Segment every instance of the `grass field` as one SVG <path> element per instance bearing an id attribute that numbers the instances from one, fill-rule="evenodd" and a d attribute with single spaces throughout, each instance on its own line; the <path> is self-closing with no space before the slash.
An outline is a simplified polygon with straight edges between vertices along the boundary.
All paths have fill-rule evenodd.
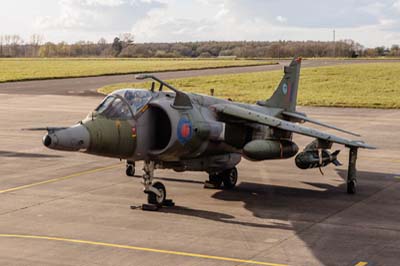
<path id="1" fill-rule="evenodd" d="M 138 73 L 174 70 L 182 70 L 211 68 L 237 66 L 245 66 L 254 65 L 273 64 L 273 62 L 264 60 L 243 60 L 221 59 L 21 59 L 0 59 L 0 82 L 28 80 L 72 77 L 93 76 L 119 74 Z"/>
<path id="2" fill-rule="evenodd" d="M 363 107 L 372 108 L 400 108 L 400 63 L 370 63 L 314 68 L 306 68 L 302 69 L 298 99 L 298 105 L 307 106 Z M 236 101 L 253 103 L 257 100 L 269 98 L 279 82 L 282 76 L 282 71 L 272 71 L 270 72 L 263 72 L 227 75 L 187 78 L 168 81 L 177 87 L 186 91 L 209 94 L 210 88 L 214 88 L 216 97 L 231 98 Z M 131 87 L 148 87 L 149 83 L 145 84 L 141 83 L 137 84 L 117 84 L 101 88 L 99 91 L 103 93 L 108 93 L 118 88 Z"/>

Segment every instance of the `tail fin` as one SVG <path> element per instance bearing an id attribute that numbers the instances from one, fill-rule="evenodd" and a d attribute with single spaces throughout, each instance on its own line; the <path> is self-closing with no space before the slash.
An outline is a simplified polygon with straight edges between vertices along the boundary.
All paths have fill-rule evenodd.
<path id="1" fill-rule="evenodd" d="M 284 66 L 284 75 L 279 85 L 270 99 L 269 98 L 263 105 L 270 107 L 281 108 L 287 111 L 294 112 L 296 109 L 297 95 L 300 73 L 301 61 L 301 57 L 297 58 L 294 58 L 291 62 L 289 66 Z"/>

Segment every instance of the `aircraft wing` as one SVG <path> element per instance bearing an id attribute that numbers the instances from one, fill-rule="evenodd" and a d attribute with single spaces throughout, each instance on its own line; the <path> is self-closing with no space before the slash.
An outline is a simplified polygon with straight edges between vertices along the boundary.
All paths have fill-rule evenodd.
<path id="1" fill-rule="evenodd" d="M 239 120 L 245 120 L 284 130 L 311 137 L 335 143 L 338 143 L 346 146 L 370 149 L 376 149 L 376 147 L 367 144 L 361 141 L 356 141 L 350 140 L 343 138 L 327 133 L 311 128 L 300 125 L 258 112 L 246 109 L 235 105 L 223 104 L 213 105 L 217 113 L 230 116 Z"/>
<path id="2" fill-rule="evenodd" d="M 283 115 L 301 120 L 305 122 L 309 122 L 315 124 L 332 129 L 348 134 L 359 137 L 361 137 L 361 135 L 342 129 L 326 123 L 319 121 L 315 119 L 310 118 L 302 114 L 294 112 L 287 112 L 286 111 L 282 112 Z"/>

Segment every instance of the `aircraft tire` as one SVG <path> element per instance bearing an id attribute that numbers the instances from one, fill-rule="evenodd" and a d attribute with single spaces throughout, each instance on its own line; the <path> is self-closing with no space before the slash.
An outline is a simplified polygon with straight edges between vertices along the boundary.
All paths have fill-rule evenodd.
<path id="1" fill-rule="evenodd" d="M 348 182 L 347 183 L 347 193 L 350 194 L 356 194 L 356 180 L 352 180 Z"/>
<path id="2" fill-rule="evenodd" d="M 151 192 L 147 192 L 148 196 L 148 202 L 149 204 L 153 204 L 158 206 L 162 206 L 166 198 L 166 190 L 164 185 L 160 182 L 157 182 L 153 184 L 153 187 L 157 189 L 160 192 L 161 196 L 157 196 L 155 193 Z"/>
<path id="3" fill-rule="evenodd" d="M 132 165 L 127 165 L 126 168 L 126 175 L 132 177 L 135 175 L 135 167 Z"/>
<path id="4" fill-rule="evenodd" d="M 231 189 L 235 187 L 238 179 L 238 174 L 237 169 L 236 167 L 231 169 L 225 170 L 222 174 L 222 179 L 224 186 L 225 189 Z"/>
<path id="5" fill-rule="evenodd" d="M 222 174 L 210 174 L 209 177 L 209 182 L 213 185 L 214 185 L 215 188 L 220 188 L 222 185 L 223 179 L 221 175 Z"/>

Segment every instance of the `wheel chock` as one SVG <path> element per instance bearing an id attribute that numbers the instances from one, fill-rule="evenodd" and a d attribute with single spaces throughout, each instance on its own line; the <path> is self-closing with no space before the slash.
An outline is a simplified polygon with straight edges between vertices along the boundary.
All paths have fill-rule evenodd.
<path id="1" fill-rule="evenodd" d="M 175 204 L 173 200 L 171 199 L 165 199 L 162 205 L 167 207 L 171 207 L 175 206 Z"/>
<path id="2" fill-rule="evenodd" d="M 147 211 L 157 211 L 159 208 L 160 207 L 154 204 L 142 204 L 142 210 Z"/>

